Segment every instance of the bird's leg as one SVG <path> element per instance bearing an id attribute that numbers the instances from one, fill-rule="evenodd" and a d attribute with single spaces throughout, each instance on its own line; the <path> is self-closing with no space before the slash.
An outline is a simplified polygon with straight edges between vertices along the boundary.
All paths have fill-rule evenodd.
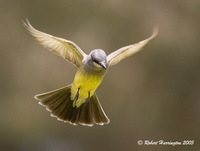
<path id="1" fill-rule="evenodd" d="M 84 108 L 90 100 L 90 90 L 88 93 L 88 98 L 85 99 L 86 101 L 84 105 Z"/>
<path id="2" fill-rule="evenodd" d="M 79 92 L 80 88 L 79 87 L 75 96 L 74 101 L 75 101 L 74 104 L 76 104 L 77 99 L 78 101 L 79 96 Z"/>

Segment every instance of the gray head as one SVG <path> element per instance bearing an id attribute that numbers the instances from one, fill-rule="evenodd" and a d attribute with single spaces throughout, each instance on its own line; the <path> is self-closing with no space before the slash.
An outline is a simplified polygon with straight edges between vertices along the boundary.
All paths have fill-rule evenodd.
<path id="1" fill-rule="evenodd" d="M 105 52 L 103 50 L 99 49 L 96 49 L 92 50 L 88 56 L 88 62 L 90 66 L 91 67 L 100 69 L 104 68 L 102 69 L 106 69 L 108 64 L 107 61 L 107 56 Z"/>

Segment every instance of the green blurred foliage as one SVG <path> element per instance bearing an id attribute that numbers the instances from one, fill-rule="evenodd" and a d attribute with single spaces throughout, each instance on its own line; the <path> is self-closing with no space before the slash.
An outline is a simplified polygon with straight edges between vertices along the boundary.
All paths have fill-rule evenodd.
<path id="1" fill-rule="evenodd" d="M 200 24 L 199 16 L 200 12 L 200 2 L 196 0 L 143 0 L 139 1 L 133 0 L 104 0 L 100 1 L 84 0 L 0 0 L 0 115 L 0 151 L 7 151 L 66 151 L 70 150 L 79 151 L 125 150 L 130 151 L 135 150 L 142 151 L 146 150 L 150 151 L 157 150 L 163 151 L 174 150 L 200 150 L 200 138 L 200 56 L 199 45 L 200 34 L 199 30 Z M 50 116 L 43 107 L 39 106 L 33 96 L 38 93 L 49 91 L 70 84 L 73 80 L 76 68 L 61 58 L 50 52 L 38 44 L 23 26 L 21 21 L 27 19 L 38 29 L 50 34 L 72 40 L 88 53 L 93 49 L 98 48 L 105 50 L 107 54 L 119 48 L 142 40 L 150 36 L 153 27 L 159 25 L 159 35 L 146 46 L 142 51 L 111 68 L 97 91 L 98 96 L 104 109 L 111 121 L 110 125 L 92 127 L 76 126 L 60 122 Z M 162 140 L 169 141 L 195 140 L 195 144 L 191 146 L 137 146 L 137 140 Z"/>

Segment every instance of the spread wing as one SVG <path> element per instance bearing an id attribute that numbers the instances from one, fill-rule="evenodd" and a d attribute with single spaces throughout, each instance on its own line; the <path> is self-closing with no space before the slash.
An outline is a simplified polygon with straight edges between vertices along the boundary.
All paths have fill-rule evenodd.
<path id="1" fill-rule="evenodd" d="M 38 40 L 40 44 L 47 48 L 51 51 L 62 57 L 66 60 L 70 62 L 75 65 L 75 66 L 80 67 L 81 64 L 83 59 L 86 55 L 76 44 L 71 41 L 67 40 L 57 37 L 47 34 L 36 29 L 30 24 L 28 20 L 26 20 L 26 23 L 24 23 L 25 26 L 34 37 Z"/>
<path id="2" fill-rule="evenodd" d="M 148 38 L 142 41 L 141 41 L 138 43 L 123 47 L 115 51 L 107 56 L 108 63 L 110 67 L 111 66 L 114 65 L 118 63 L 122 60 L 132 55 L 141 50 L 141 48 L 145 46 L 148 42 L 156 36 L 158 32 L 158 28 L 155 28 L 153 31 L 152 37 L 151 35 L 149 38 Z"/>

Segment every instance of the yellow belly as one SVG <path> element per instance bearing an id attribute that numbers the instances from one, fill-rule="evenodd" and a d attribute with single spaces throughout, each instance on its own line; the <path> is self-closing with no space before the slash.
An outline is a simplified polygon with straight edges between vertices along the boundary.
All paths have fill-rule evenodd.
<path id="1" fill-rule="evenodd" d="M 87 100 L 84 99 L 88 98 L 90 92 L 90 98 L 94 93 L 95 91 L 102 81 L 104 76 L 104 74 L 102 75 L 88 74 L 90 73 L 85 72 L 80 68 L 79 68 L 75 76 L 73 84 L 71 90 L 71 100 L 75 100 L 74 99 L 77 93 L 77 92 L 79 88 L 79 97 L 74 106 L 79 107 Z"/>

